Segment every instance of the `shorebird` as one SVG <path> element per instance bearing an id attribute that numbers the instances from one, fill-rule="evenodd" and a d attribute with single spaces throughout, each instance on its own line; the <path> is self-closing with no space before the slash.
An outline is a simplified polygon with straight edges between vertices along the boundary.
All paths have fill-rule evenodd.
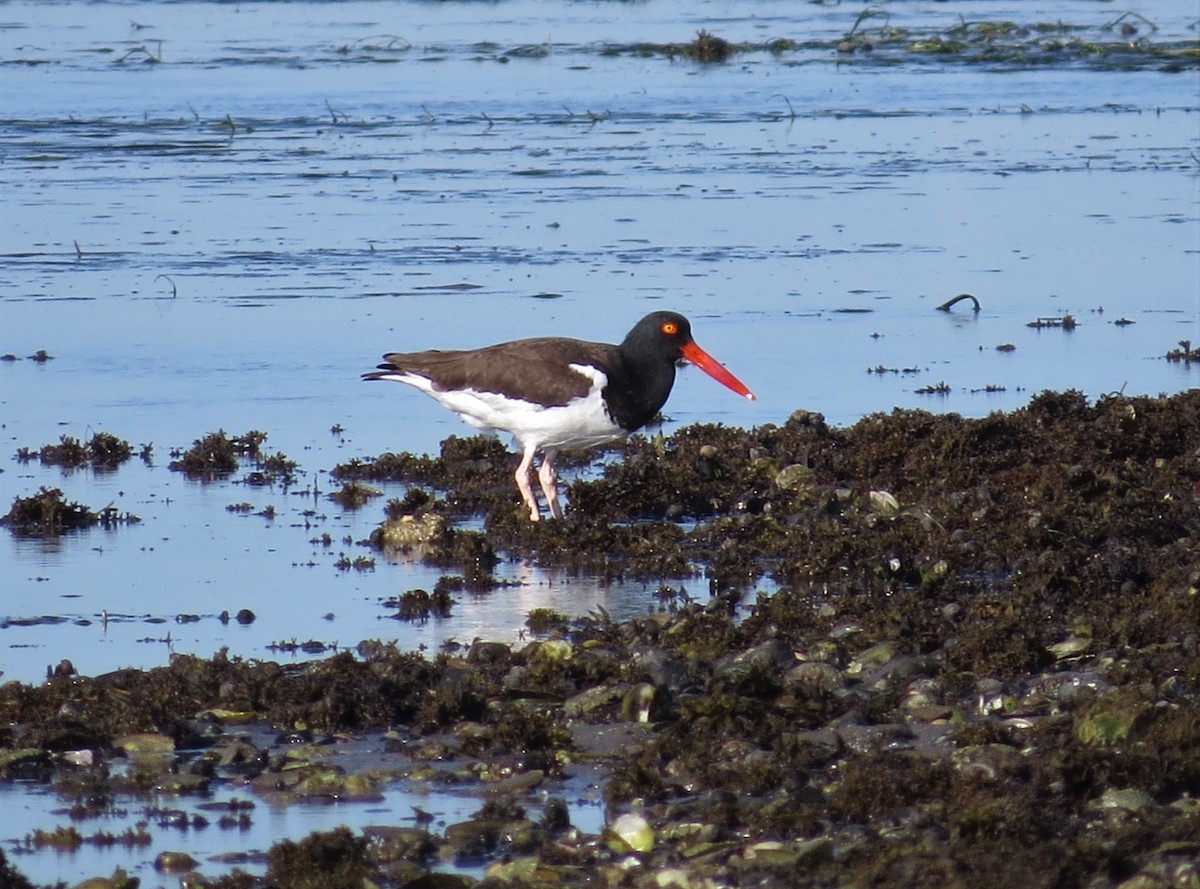
<path id="1" fill-rule="evenodd" d="M 506 431 L 522 446 L 522 456 L 514 477 L 531 521 L 542 517 L 529 475 L 537 453 L 544 455 L 537 477 L 552 517 L 561 518 L 555 462 L 560 450 L 583 449 L 615 441 L 641 428 L 659 412 L 673 388 L 677 361 L 688 361 L 742 397 L 754 401 L 755 395 L 693 340 L 689 321 L 679 313 L 660 311 L 649 314 L 638 322 L 619 345 L 556 337 L 523 339 L 472 350 L 451 351 L 439 350 L 387 354 L 377 370 L 363 375 L 364 380 L 388 380 L 405 383 L 427 394 L 475 428 Z"/>

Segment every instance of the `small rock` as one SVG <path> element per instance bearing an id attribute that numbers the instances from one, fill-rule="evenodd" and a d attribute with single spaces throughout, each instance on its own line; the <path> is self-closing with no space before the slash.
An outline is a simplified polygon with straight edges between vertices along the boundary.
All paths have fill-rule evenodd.
<path id="1" fill-rule="evenodd" d="M 563 662 L 571 660 L 574 652 L 571 643 L 565 640 L 554 639 L 538 643 L 534 643 L 530 656 L 531 663 L 542 663 Z"/>
<path id="2" fill-rule="evenodd" d="M 693 889 L 696 880 L 687 869 L 680 868 L 665 868 L 658 871 L 654 877 L 654 886 L 658 889 Z"/>
<path id="3" fill-rule="evenodd" d="M 1088 637 L 1072 636 L 1063 641 L 1049 646 L 1047 650 L 1059 661 L 1087 651 L 1091 646 L 1091 641 Z"/>
<path id="4" fill-rule="evenodd" d="M 63 762 L 76 766 L 89 767 L 93 766 L 95 762 L 95 751 L 90 749 L 83 749 L 79 750 L 66 751 L 60 755 Z"/>
<path id="5" fill-rule="evenodd" d="M 529 793 L 543 782 L 546 774 L 543 770 L 535 769 L 513 775 L 486 785 L 485 789 L 488 793 L 496 795 L 511 795 Z"/>
<path id="6" fill-rule="evenodd" d="M 667 714 L 668 694 L 649 683 L 639 683 L 631 688 L 625 695 L 621 704 L 621 717 L 623 721 L 645 723 L 661 721 Z"/>
<path id="7" fill-rule="evenodd" d="M 795 655 L 792 647 L 779 640 L 773 639 L 737 654 L 730 658 L 724 658 L 714 669 L 714 678 L 737 678 L 755 669 L 770 673 L 780 672 L 792 666 L 795 662 Z"/>
<path id="8" fill-rule="evenodd" d="M 76 884 L 72 889 L 127 889 L 138 884 L 136 878 L 131 878 L 124 869 L 117 867 L 111 877 L 94 877 L 86 879 Z"/>
<path id="9" fill-rule="evenodd" d="M 1103 794 L 1096 804 L 1100 809 L 1120 810 L 1136 812 L 1154 805 L 1154 799 L 1145 791 L 1134 788 L 1119 789 L 1109 788 Z"/>
<path id="10" fill-rule="evenodd" d="M 187 853 L 175 851 L 165 851 L 158 854 L 154 861 L 154 866 L 157 871 L 164 873 L 172 873 L 185 872 L 193 869 L 196 865 L 196 861 Z"/>
<path id="11" fill-rule="evenodd" d="M 524 886 L 541 884 L 545 882 L 557 883 L 552 871 L 542 865 L 537 856 L 531 855 L 510 860 L 492 862 L 485 871 L 485 882 L 496 882 L 506 885 Z"/>
<path id="12" fill-rule="evenodd" d="M 442 516 L 431 513 L 426 513 L 418 516 L 406 515 L 385 521 L 378 529 L 378 542 L 380 546 L 400 549 L 426 545 L 439 539 L 444 533 L 445 521 Z"/>
<path id="13" fill-rule="evenodd" d="M 900 505 L 894 495 L 887 491 L 881 490 L 873 490 L 869 492 L 869 500 L 873 509 L 882 516 L 889 518 L 896 516 L 900 509 Z"/>
<path id="14" fill-rule="evenodd" d="M 563 704 L 563 711 L 566 716 L 573 718 L 579 718 L 615 703 L 621 696 L 621 690 L 615 687 L 599 685 L 588 689 L 566 700 Z"/>
<path id="15" fill-rule="evenodd" d="M 503 822 L 496 819 L 476 819 L 448 825 L 445 831 L 446 844 L 439 853 L 443 860 L 452 860 L 460 864 L 479 862 L 490 856 L 497 847 Z"/>
<path id="16" fill-rule="evenodd" d="M 758 842 L 748 846 L 742 851 L 740 858 L 736 857 L 730 861 L 736 866 L 740 863 L 747 866 L 794 870 L 797 866 L 799 861 L 799 853 L 792 844 L 779 841 L 768 840 Z"/>
<path id="17" fill-rule="evenodd" d="M 782 490 L 804 490 L 811 486 L 814 473 L 810 468 L 801 464 L 790 464 L 779 471 L 775 477 L 775 485 Z"/>
<path id="18" fill-rule="evenodd" d="M 884 641 L 870 647 L 862 652 L 850 662 L 846 670 L 847 674 L 854 676 L 860 675 L 865 671 L 881 666 L 896 656 L 899 645 L 893 641 Z"/>
<path id="19" fill-rule="evenodd" d="M 120 737 L 115 741 L 114 746 L 123 750 L 129 760 L 141 769 L 164 770 L 169 767 L 174 757 L 175 747 L 173 739 L 165 735 L 154 733 L 138 733 Z"/>
<path id="20" fill-rule="evenodd" d="M 610 849 L 620 854 L 634 852 L 647 853 L 654 848 L 654 836 L 653 831 L 646 819 L 639 814 L 628 813 L 619 817 L 604 832 L 605 839 Z"/>
<path id="21" fill-rule="evenodd" d="M 784 688 L 789 691 L 797 692 L 810 696 L 815 696 L 835 691 L 846 686 L 846 680 L 840 671 L 830 664 L 819 662 L 807 662 L 793 668 L 785 675 Z"/>

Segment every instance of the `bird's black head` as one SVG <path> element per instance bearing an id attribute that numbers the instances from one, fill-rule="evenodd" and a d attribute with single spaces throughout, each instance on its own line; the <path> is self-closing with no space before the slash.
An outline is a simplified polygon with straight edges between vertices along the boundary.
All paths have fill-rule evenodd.
<path id="1" fill-rule="evenodd" d="M 738 394 L 750 400 L 756 399 L 753 393 L 717 361 L 694 342 L 689 321 L 677 312 L 661 311 L 648 314 L 632 329 L 619 348 L 626 361 L 645 367 L 653 365 L 670 369 L 651 371 L 659 382 L 656 391 L 661 391 L 664 402 L 674 380 L 673 364 L 682 359 L 697 367 L 719 382 Z"/>
<path id="2" fill-rule="evenodd" d="M 673 363 L 685 357 L 684 350 L 693 340 L 689 321 L 678 313 L 667 311 L 658 311 L 645 316 L 628 334 L 621 345 L 622 351 L 646 359 Z"/>

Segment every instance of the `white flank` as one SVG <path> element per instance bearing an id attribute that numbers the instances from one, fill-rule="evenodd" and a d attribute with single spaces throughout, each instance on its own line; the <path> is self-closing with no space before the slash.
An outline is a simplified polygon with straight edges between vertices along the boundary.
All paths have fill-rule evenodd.
<path id="1" fill-rule="evenodd" d="M 438 391 L 428 378 L 412 373 L 385 374 L 379 378 L 407 384 L 425 393 L 456 413 L 468 424 L 479 429 L 508 431 L 524 447 L 532 444 L 539 448 L 583 449 L 616 440 L 625 434 L 607 413 L 601 393 L 608 380 L 605 374 L 590 366 L 571 364 L 571 369 L 591 380 L 592 384 L 586 395 L 559 406 L 546 407 L 536 403 L 472 389 L 457 391 Z"/>

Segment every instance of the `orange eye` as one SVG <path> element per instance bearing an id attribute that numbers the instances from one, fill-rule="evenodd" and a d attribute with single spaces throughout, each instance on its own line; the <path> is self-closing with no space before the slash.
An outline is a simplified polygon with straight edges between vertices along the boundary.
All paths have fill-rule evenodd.
<path id="1" fill-rule="evenodd" d="M 662 324 L 661 329 L 663 333 L 669 336 L 673 336 L 679 331 L 676 323 L 669 321 Z"/>

